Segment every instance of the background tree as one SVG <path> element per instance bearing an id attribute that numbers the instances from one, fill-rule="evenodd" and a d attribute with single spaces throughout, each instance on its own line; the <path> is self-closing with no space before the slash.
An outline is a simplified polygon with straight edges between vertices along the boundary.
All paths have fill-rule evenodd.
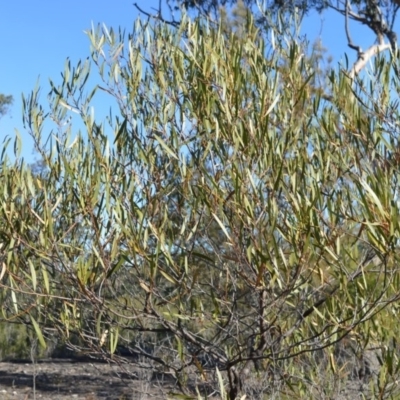
<path id="1" fill-rule="evenodd" d="M 8 109 L 8 107 L 12 104 L 13 100 L 12 96 L 10 95 L 8 95 L 0 94 L 0 117 L 1 117 L 7 113 Z"/>
<path id="2" fill-rule="evenodd" d="M 357 60 L 350 70 L 350 75 L 353 79 L 364 67 L 373 56 L 391 49 L 393 54 L 397 54 L 397 34 L 394 29 L 397 13 L 400 7 L 399 2 L 395 0 L 340 0 L 336 1 L 326 0 L 291 0 L 287 1 L 271 0 L 260 2 L 253 0 L 191 0 L 187 1 L 167 0 L 170 18 L 166 17 L 162 9 L 162 2 L 160 8 L 156 14 L 151 14 L 141 8 L 135 3 L 136 7 L 143 13 L 174 25 L 178 24 L 181 9 L 188 10 L 218 21 L 226 19 L 226 14 L 233 10 L 234 14 L 243 16 L 247 12 L 252 13 L 259 28 L 268 34 L 271 27 L 279 28 L 280 34 L 282 26 L 291 26 L 293 16 L 301 20 L 307 15 L 309 11 L 314 9 L 321 13 L 327 10 L 334 10 L 343 16 L 343 28 L 346 33 L 348 46 L 357 53 Z M 376 42 L 371 44 L 365 51 L 354 40 L 349 27 L 349 21 L 355 21 L 361 25 L 367 27 L 375 34 Z"/>

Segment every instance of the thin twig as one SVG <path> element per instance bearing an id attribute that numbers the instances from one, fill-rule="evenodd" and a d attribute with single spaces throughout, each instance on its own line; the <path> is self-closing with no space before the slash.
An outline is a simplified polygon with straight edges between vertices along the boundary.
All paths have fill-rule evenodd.
<path id="1" fill-rule="evenodd" d="M 361 56 L 362 58 L 362 50 L 360 46 L 358 46 L 354 45 L 351 37 L 348 24 L 349 14 L 350 4 L 349 0 L 346 0 L 346 4 L 345 21 L 345 28 L 348 44 L 349 47 L 357 51 L 359 59 Z"/>
<path id="2" fill-rule="evenodd" d="M 157 15 L 154 15 L 147 12 L 142 9 L 137 3 L 133 3 L 134 7 L 138 9 L 139 11 L 145 15 L 150 18 L 153 18 L 160 21 L 170 25 L 176 27 L 180 24 L 179 23 L 175 21 L 170 21 L 165 19 L 161 16 L 160 9 Z"/>

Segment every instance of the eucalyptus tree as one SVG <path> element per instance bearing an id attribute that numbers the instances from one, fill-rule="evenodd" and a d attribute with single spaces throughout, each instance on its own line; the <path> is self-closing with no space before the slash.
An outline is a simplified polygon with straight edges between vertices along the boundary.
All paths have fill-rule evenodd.
<path id="1" fill-rule="evenodd" d="M 204 21 L 185 19 L 178 25 L 137 21 L 130 35 L 102 26 L 87 32 L 91 45 L 91 62 L 80 62 L 73 68 L 67 61 L 61 83 L 52 82 L 48 105 L 42 106 L 36 89 L 24 101 L 24 121 L 45 164 L 46 175 L 37 175 L 21 161 L 11 163 L 3 153 L 1 167 L 2 253 L 0 279 L 3 319 L 23 321 L 34 329 L 43 348 L 55 333 L 72 349 L 113 362 L 134 362 L 141 368 L 174 378 L 176 392 L 199 397 L 216 392 L 231 400 L 246 394 L 252 398 L 338 398 L 356 395 L 395 396 L 400 363 L 397 346 L 399 285 L 398 263 L 399 211 L 397 188 L 399 171 L 397 102 L 388 93 L 398 93 L 399 81 L 392 64 L 379 57 L 364 79 L 350 80 L 347 71 L 332 70 L 327 80 L 329 99 L 314 90 L 312 66 L 295 39 L 268 44 L 252 25 L 241 35 L 228 35 Z M 93 110 L 97 97 L 111 105 L 107 119 L 97 117 Z M 94 68 L 100 84 L 90 88 Z"/>

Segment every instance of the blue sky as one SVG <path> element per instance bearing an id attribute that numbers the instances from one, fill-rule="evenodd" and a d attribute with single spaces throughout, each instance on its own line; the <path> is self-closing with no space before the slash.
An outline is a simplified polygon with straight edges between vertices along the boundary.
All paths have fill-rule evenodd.
<path id="1" fill-rule="evenodd" d="M 46 95 L 49 90 L 48 79 L 58 82 L 67 57 L 69 57 L 73 66 L 80 59 L 84 59 L 90 55 L 90 43 L 84 31 L 89 30 L 92 24 L 104 23 L 109 27 L 124 27 L 128 33 L 132 28 L 133 23 L 139 14 L 132 4 L 135 0 L 120 0 L 113 2 L 106 0 L 71 0 L 67 1 L 53 0 L 14 0 L 1 3 L 0 29 L 2 61 L 0 65 L 0 93 L 13 95 L 15 101 L 8 114 L 0 120 L 0 144 L 6 135 L 13 136 L 15 129 L 18 129 L 23 140 L 23 155 L 29 163 L 35 159 L 32 149 L 32 143 L 23 128 L 21 115 L 22 108 L 21 93 L 28 94 L 34 87 L 39 77 L 42 88 L 42 102 L 46 104 Z M 354 52 L 347 48 L 343 18 L 332 11 L 321 16 L 314 13 L 303 22 L 302 30 L 312 41 L 320 35 L 324 43 L 337 64 L 342 58 L 346 51 L 354 61 Z M 353 40 L 364 48 L 373 43 L 374 39 L 367 29 L 353 23 L 352 30 Z M 147 10 L 157 6 L 158 0 L 137 0 L 140 7 Z"/>

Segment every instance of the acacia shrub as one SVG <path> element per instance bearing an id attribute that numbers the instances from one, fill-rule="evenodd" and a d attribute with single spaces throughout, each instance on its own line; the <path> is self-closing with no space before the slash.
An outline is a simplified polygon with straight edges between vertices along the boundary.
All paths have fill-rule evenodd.
<path id="1" fill-rule="evenodd" d="M 398 351 L 394 345 L 399 291 L 398 265 L 397 142 L 397 111 L 387 93 L 398 88 L 398 78 L 391 75 L 391 64 L 378 60 L 367 82 L 350 80 L 347 73 L 331 71 L 329 78 L 331 98 L 323 100 L 310 86 L 314 72 L 295 39 L 269 47 L 251 26 L 246 35 L 228 37 L 204 22 L 185 19 L 178 28 L 138 21 L 129 37 L 102 26 L 87 32 L 91 43 L 91 62 L 78 63 L 74 68 L 67 61 L 60 85 L 53 82 L 47 109 L 40 105 L 38 89 L 24 100 L 24 120 L 46 167 L 46 175 L 36 175 L 20 161 L 12 163 L 3 155 L 1 169 L 2 244 L 2 311 L 5 319 L 17 318 L 34 329 L 43 348 L 54 333 L 74 351 L 116 362 L 135 362 L 142 368 L 175 377 L 178 390 L 192 397 L 196 388 L 205 395 L 219 389 L 216 368 L 223 372 L 227 398 L 232 400 L 244 393 L 254 398 L 285 396 L 304 398 L 347 395 L 355 380 L 359 391 L 391 394 L 398 371 Z M 110 100 L 110 113 L 104 122 L 95 117 L 92 107 L 97 97 Z M 380 366 L 361 376 L 357 370 L 366 366 L 370 348 L 380 349 Z M 97 68 L 100 84 L 88 89 L 92 68 Z M 347 352 L 353 355 L 352 363 L 342 356 Z"/>

